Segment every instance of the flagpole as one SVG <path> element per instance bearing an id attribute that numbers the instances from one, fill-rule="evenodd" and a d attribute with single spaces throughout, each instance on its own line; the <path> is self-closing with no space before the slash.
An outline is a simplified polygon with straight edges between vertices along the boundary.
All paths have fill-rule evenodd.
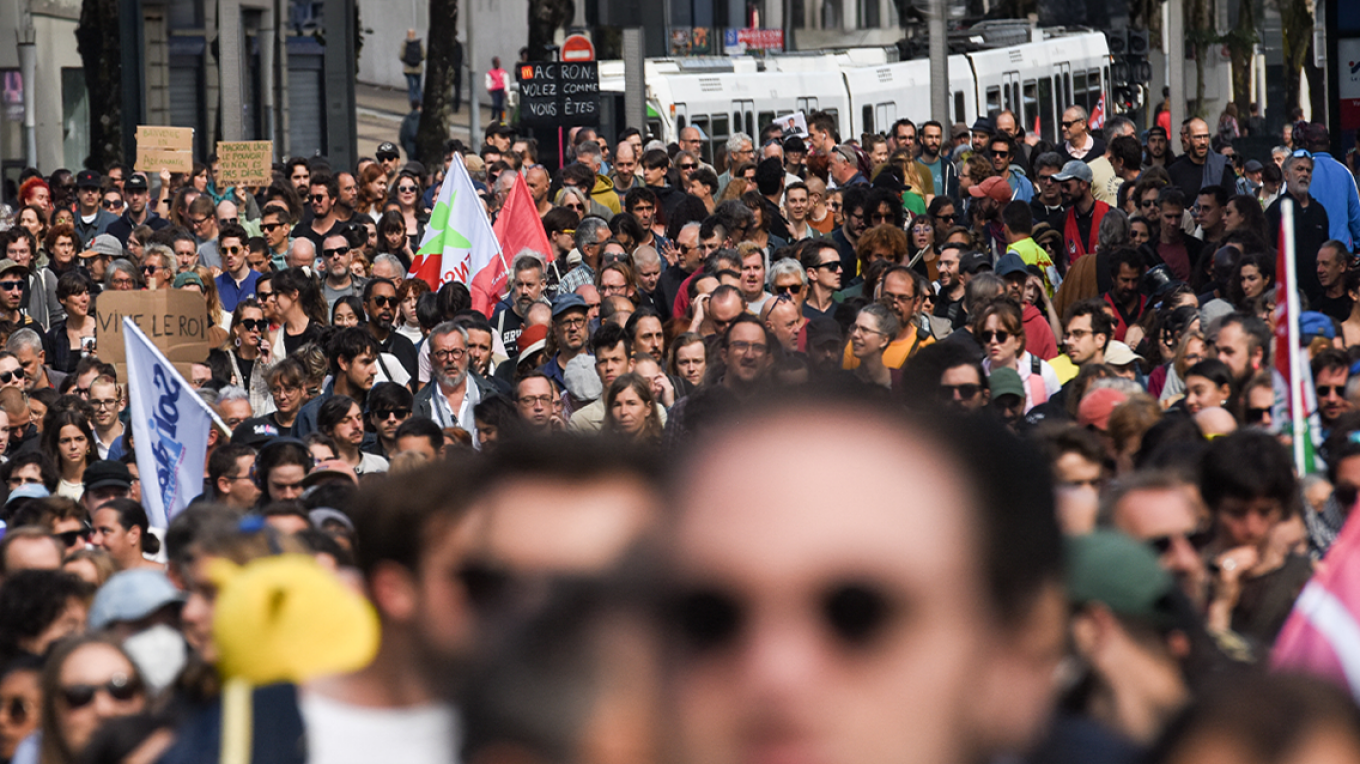
<path id="1" fill-rule="evenodd" d="M 1298 475 L 1306 475 L 1309 470 L 1305 463 L 1305 437 L 1311 438 L 1311 432 L 1307 422 L 1308 413 L 1304 406 L 1302 385 L 1303 373 L 1301 366 L 1299 324 L 1300 306 L 1296 278 L 1296 253 L 1294 233 L 1294 203 L 1291 196 L 1291 203 L 1280 204 L 1285 272 L 1276 276 L 1287 280 L 1286 297 L 1287 301 L 1288 367 L 1290 371 L 1289 396 L 1292 442 L 1295 463 Z"/>

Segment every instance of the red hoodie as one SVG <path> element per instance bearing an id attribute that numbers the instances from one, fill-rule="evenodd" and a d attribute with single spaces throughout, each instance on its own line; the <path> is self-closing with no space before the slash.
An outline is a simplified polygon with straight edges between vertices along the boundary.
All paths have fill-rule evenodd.
<path id="1" fill-rule="evenodd" d="M 1026 336 L 1026 345 L 1025 350 L 1045 361 L 1053 359 L 1060 353 L 1050 325 L 1046 315 L 1032 304 L 1026 304 L 1022 316 L 1022 323 Z"/>

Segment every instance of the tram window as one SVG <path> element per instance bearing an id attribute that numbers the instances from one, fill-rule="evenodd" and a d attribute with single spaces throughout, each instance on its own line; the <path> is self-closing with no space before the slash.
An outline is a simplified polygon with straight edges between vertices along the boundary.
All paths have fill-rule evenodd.
<path id="1" fill-rule="evenodd" d="M 775 111 L 765 111 L 758 114 L 757 125 L 760 130 L 764 130 L 768 126 L 774 123 L 776 119 Z"/>
<path id="2" fill-rule="evenodd" d="M 1064 109 L 1076 103 L 1073 96 L 1073 87 L 1072 78 L 1070 72 L 1063 72 L 1063 99 Z"/>
<path id="3" fill-rule="evenodd" d="M 1053 142 L 1055 134 L 1055 120 L 1053 83 L 1047 76 L 1038 80 L 1038 102 L 1039 134 L 1042 139 Z M 1032 119 L 1030 124 L 1026 125 L 1026 129 L 1033 129 Z"/>
<path id="4" fill-rule="evenodd" d="M 1088 98 L 1087 87 L 1087 76 L 1085 72 L 1078 71 L 1072 76 L 1073 82 L 1074 99 L 1072 103 L 1080 105 L 1089 113 L 1091 108 Z"/>
<path id="5" fill-rule="evenodd" d="M 1033 131 L 1035 119 L 1038 113 L 1037 94 L 1037 84 L 1035 80 L 1028 80 L 1023 85 L 1021 128 L 1027 131 Z"/>
<path id="6" fill-rule="evenodd" d="M 701 143 L 701 153 L 705 161 L 711 161 L 712 151 L 712 144 L 715 138 L 713 134 L 709 129 L 709 118 L 705 115 L 694 115 L 691 119 L 690 124 L 700 130 L 702 134 L 709 140 Z"/>
<path id="7" fill-rule="evenodd" d="M 955 122 L 966 122 L 964 95 L 962 91 L 954 91 L 954 104 Z"/>
<path id="8" fill-rule="evenodd" d="M 866 105 L 862 107 L 862 132 L 866 134 L 870 134 L 874 132 L 874 107 L 871 105 Z"/>
<path id="9" fill-rule="evenodd" d="M 1100 78 L 1101 72 L 1099 68 L 1089 70 L 1087 77 L 1088 89 L 1088 101 L 1091 109 L 1094 109 L 1100 101 L 1102 94 L 1101 82 Z"/>
<path id="10" fill-rule="evenodd" d="M 730 129 L 728 119 L 726 114 L 715 114 L 712 118 L 712 128 L 710 135 L 715 144 L 726 141 L 730 134 Z"/>
<path id="11" fill-rule="evenodd" d="M 685 114 L 681 114 L 677 116 L 676 122 L 676 126 L 677 132 L 684 129 L 687 125 Z"/>
<path id="12" fill-rule="evenodd" d="M 994 86 L 990 86 L 985 90 L 986 110 L 987 116 L 993 118 L 1001 111 L 1001 101 L 1000 88 Z"/>

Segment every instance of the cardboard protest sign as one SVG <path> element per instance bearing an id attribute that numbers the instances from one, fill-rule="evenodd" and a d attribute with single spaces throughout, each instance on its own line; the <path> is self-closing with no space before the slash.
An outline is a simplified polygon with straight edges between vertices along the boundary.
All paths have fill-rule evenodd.
<path id="1" fill-rule="evenodd" d="M 217 142 L 218 170 L 215 176 L 218 187 L 223 188 L 234 185 L 251 186 L 268 186 L 272 181 L 273 141 L 241 141 L 239 142 Z"/>
<path id="2" fill-rule="evenodd" d="M 191 173 L 193 162 L 193 128 L 141 125 L 136 129 L 137 157 L 135 169 L 153 175 L 158 174 L 163 169 L 179 173 Z"/>
<path id="3" fill-rule="evenodd" d="M 123 331 L 123 318 L 131 319 L 186 379 L 190 376 L 190 364 L 204 360 L 213 344 L 212 334 L 220 336 L 209 317 L 204 297 L 197 292 L 163 289 L 154 291 L 104 291 L 96 299 L 96 354 L 102 360 L 114 365 L 121 380 L 126 380 L 126 349 Z"/>

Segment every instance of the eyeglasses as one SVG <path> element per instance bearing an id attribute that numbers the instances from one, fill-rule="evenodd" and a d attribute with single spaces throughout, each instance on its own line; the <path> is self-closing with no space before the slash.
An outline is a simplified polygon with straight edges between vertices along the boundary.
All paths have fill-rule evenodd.
<path id="1" fill-rule="evenodd" d="M 265 232 L 271 232 L 281 227 L 285 227 L 285 224 L 275 222 L 277 223 L 262 223 L 260 227 Z"/>
<path id="2" fill-rule="evenodd" d="M 578 329 L 584 327 L 588 321 L 583 317 L 575 317 L 577 318 L 566 319 L 558 321 L 558 325 L 567 328 Z"/>
<path id="3" fill-rule="evenodd" d="M 1080 339 L 1081 337 L 1093 334 L 1093 331 L 1081 329 L 1075 329 L 1069 330 L 1064 334 L 1064 338 L 1076 339 Z"/>
<path id="4" fill-rule="evenodd" d="M 135 285 L 135 281 L 133 279 L 126 277 L 114 278 L 111 283 L 113 287 L 117 288 L 122 287 L 131 287 Z"/>
<path id="5" fill-rule="evenodd" d="M 154 264 L 151 264 L 142 266 L 142 271 L 147 274 L 152 274 L 157 271 L 162 269 L 162 267 Z M 3 288 L 3 284 L 0 282 L 0 288 Z"/>
<path id="6" fill-rule="evenodd" d="M 369 298 L 377 308 L 387 307 L 396 307 L 399 303 L 398 298 L 394 296 L 374 295 Z"/>
<path id="7" fill-rule="evenodd" d="M 943 221 L 953 221 L 957 219 L 958 215 L 955 213 L 949 213 L 947 214 L 939 214 L 935 215 L 936 218 Z"/>
<path id="8" fill-rule="evenodd" d="M 873 583 L 857 581 L 830 581 L 812 601 L 815 621 L 838 645 L 848 649 L 867 650 L 881 637 L 898 614 L 899 608 L 884 589 Z M 715 588 L 685 592 L 675 597 L 668 611 L 670 623 L 689 652 L 695 655 L 709 655 L 735 647 L 742 641 L 743 632 L 756 621 L 750 617 L 750 608 L 740 596 Z"/>
<path id="9" fill-rule="evenodd" d="M 1146 199 L 1139 202 L 1139 208 L 1151 208 L 1156 206 L 1157 201 L 1154 197 L 1153 199 Z"/>
<path id="10" fill-rule="evenodd" d="M 775 287 L 775 294 L 782 296 L 791 296 L 800 292 L 802 288 L 801 285 L 786 285 Z"/>
<path id="11" fill-rule="evenodd" d="M 756 343 L 745 341 L 733 341 L 728 344 L 729 349 L 739 354 L 745 354 L 750 353 L 756 355 L 763 355 L 768 351 L 768 346 L 764 343 Z"/>
<path id="12" fill-rule="evenodd" d="M 415 193 L 418 191 L 418 187 L 414 186 L 403 185 L 398 187 L 397 189 L 399 193 Z"/>
<path id="13" fill-rule="evenodd" d="M 229 247 L 222 247 L 221 250 L 226 253 L 234 255 L 239 254 L 243 251 L 243 248 L 239 246 L 231 246 Z"/>
<path id="14" fill-rule="evenodd" d="M 69 709 L 77 709 L 89 705 L 102 690 L 115 700 L 121 702 L 129 701 L 139 696 L 142 690 L 140 682 L 123 674 L 115 674 L 109 681 L 101 685 L 79 684 L 60 687 L 61 696 Z"/>
<path id="15" fill-rule="evenodd" d="M 1258 424 L 1264 422 L 1271 413 L 1271 407 L 1265 407 L 1257 408 L 1255 407 L 1247 407 L 1244 412 L 1244 422 L 1247 424 Z"/>
<path id="16" fill-rule="evenodd" d="M 1080 123 L 1080 120 L 1062 120 L 1060 124 L 1064 130 L 1074 125 Z"/>
<path id="17" fill-rule="evenodd" d="M 257 291 L 256 296 L 257 300 L 262 303 L 266 303 L 270 300 L 275 297 L 275 293 L 271 291 L 266 292 L 264 291 Z"/>
<path id="18" fill-rule="evenodd" d="M 348 247 L 338 247 L 336 248 L 322 249 L 323 257 L 338 257 L 346 254 L 350 251 Z"/>
<path id="19" fill-rule="evenodd" d="M 123 202 L 116 200 L 105 200 L 101 202 L 101 206 L 105 209 L 117 209 L 123 207 Z"/>
<path id="20" fill-rule="evenodd" d="M 268 322 L 263 319 L 243 319 L 239 324 L 248 331 L 259 332 L 264 332 L 268 327 Z"/>
<path id="21" fill-rule="evenodd" d="M 526 406 L 542 405 L 543 406 L 550 406 L 553 400 L 553 396 L 549 394 L 535 396 L 529 395 L 519 396 L 516 401 L 521 405 Z"/>
<path id="22" fill-rule="evenodd" d="M 376 421 L 385 421 L 394 416 L 399 420 L 404 420 L 411 416 L 412 410 L 409 408 L 393 408 L 395 409 L 377 410 L 373 412 Z"/>
<path id="23" fill-rule="evenodd" d="M 1041 174 L 1037 175 L 1037 180 L 1041 183 L 1054 182 L 1054 175 L 1057 173 L 1051 173 L 1047 174 Z"/>
<path id="24" fill-rule="evenodd" d="M 116 399 L 90 399 L 89 402 L 93 409 L 115 409 L 120 401 Z"/>
<path id="25" fill-rule="evenodd" d="M 189 219 L 191 223 L 195 228 L 211 220 L 211 217 L 196 218 L 190 217 Z"/>
<path id="26" fill-rule="evenodd" d="M 995 158 L 1007 158 L 1011 155 L 1009 151 L 993 151 L 991 155 Z"/>
<path id="27" fill-rule="evenodd" d="M 1165 554 L 1177 539 L 1185 539 L 1196 551 L 1201 550 L 1209 544 L 1213 537 L 1212 531 L 1196 531 L 1190 534 L 1176 534 L 1153 537 L 1146 540 L 1147 545 L 1159 555 Z"/>
<path id="28" fill-rule="evenodd" d="M 979 384 L 968 384 L 950 385 L 942 384 L 938 386 L 937 391 L 938 397 L 943 400 L 954 400 L 956 395 L 959 400 L 973 400 L 981 391 L 983 387 Z"/>
<path id="29" fill-rule="evenodd" d="M 1012 335 L 1011 333 L 1003 330 L 994 331 L 990 330 L 980 332 L 979 337 L 984 344 L 992 342 L 994 340 L 998 343 L 1004 343 L 1008 341 Z"/>
<path id="30" fill-rule="evenodd" d="M 17 291 L 22 290 L 24 283 L 23 281 L 15 281 L 0 281 L 0 291 Z"/>
<path id="31" fill-rule="evenodd" d="M 0 372 L 0 384 L 7 384 L 12 381 L 24 379 L 22 370 L 14 370 Z"/>
<path id="32" fill-rule="evenodd" d="M 850 326 L 850 333 L 857 332 L 855 331 L 866 333 L 881 334 L 886 336 L 886 333 L 880 330 L 861 325 L 857 323 Z"/>
<path id="33" fill-rule="evenodd" d="M 839 271 L 843 269 L 842 263 L 838 260 L 834 260 L 826 263 L 822 263 L 812 267 L 815 269 L 827 269 L 835 271 Z"/>
<path id="34" fill-rule="evenodd" d="M 891 222 L 895 222 L 895 216 L 891 214 L 874 213 L 869 216 L 869 221 L 878 224 L 882 224 Z"/>
<path id="35" fill-rule="evenodd" d="M 1327 398 L 1333 395 L 1340 397 L 1344 397 L 1345 393 L 1345 385 L 1339 385 L 1329 386 L 1325 385 L 1320 385 L 1316 387 L 1316 393 L 1318 398 Z"/>
<path id="36" fill-rule="evenodd" d="M 444 362 L 451 359 L 460 360 L 466 356 L 467 352 L 466 348 L 455 348 L 450 350 L 436 350 L 432 351 L 431 356 L 435 361 Z"/>
<path id="37" fill-rule="evenodd" d="M 64 547 L 69 548 L 73 547 L 80 542 L 88 539 L 92 531 L 86 528 L 74 530 L 54 534 L 56 538 L 60 540 Z"/>
<path id="38" fill-rule="evenodd" d="M 298 393 L 302 390 L 302 386 L 286 385 L 277 385 L 269 389 L 269 392 L 276 397 L 283 395 Z"/>
<path id="39" fill-rule="evenodd" d="M 683 163 L 678 165 L 679 169 L 683 171 L 688 170 L 692 170 L 697 168 L 697 164 L 693 163 Z"/>

